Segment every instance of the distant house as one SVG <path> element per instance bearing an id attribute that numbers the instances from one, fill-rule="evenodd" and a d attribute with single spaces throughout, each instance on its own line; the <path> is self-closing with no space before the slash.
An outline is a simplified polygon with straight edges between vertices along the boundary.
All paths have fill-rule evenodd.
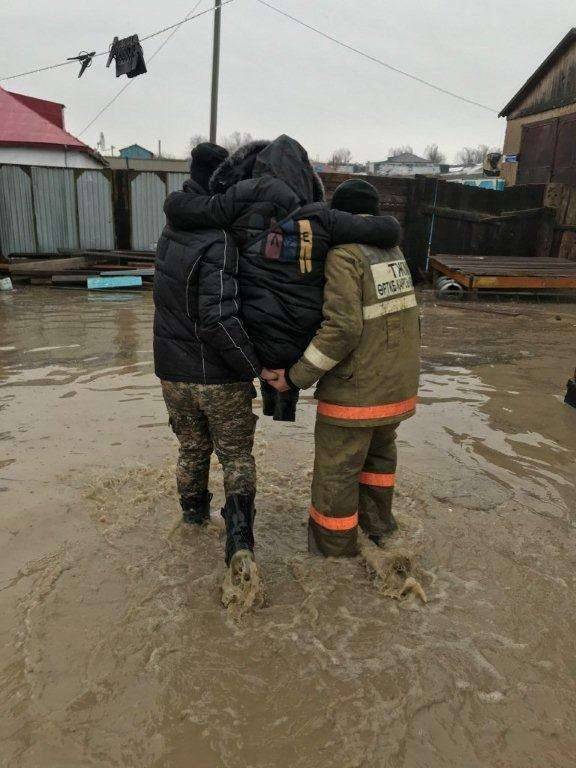
<path id="1" fill-rule="evenodd" d="M 136 159 L 149 160 L 154 158 L 154 153 L 138 144 L 134 144 L 119 150 L 119 153 L 122 158 L 131 159 Z"/>
<path id="2" fill-rule="evenodd" d="M 431 161 L 411 153 L 403 153 L 396 156 L 390 157 L 386 160 L 369 164 L 372 172 L 376 175 L 389 176 L 413 176 L 417 174 L 439 174 L 441 170 L 440 164 L 431 162 Z"/>
<path id="3" fill-rule="evenodd" d="M 572 28 L 499 114 L 507 119 L 504 153 L 503 175 L 508 185 L 556 182 L 576 186 L 576 28 Z"/>
<path id="4" fill-rule="evenodd" d="M 347 164 L 334 165 L 332 162 L 328 162 L 312 161 L 312 166 L 317 173 L 333 173 L 348 174 L 350 175 L 356 173 L 356 164 L 351 163 Z"/>
<path id="5" fill-rule="evenodd" d="M 103 168 L 103 162 L 94 150 L 65 130 L 64 119 L 64 106 L 61 104 L 8 91 L 0 87 L 0 165 L 21 165 L 78 168 Z"/>

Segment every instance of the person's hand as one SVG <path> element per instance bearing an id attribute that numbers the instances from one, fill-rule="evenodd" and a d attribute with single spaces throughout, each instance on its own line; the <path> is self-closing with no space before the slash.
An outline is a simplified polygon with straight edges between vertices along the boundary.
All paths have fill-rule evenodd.
<path id="1" fill-rule="evenodd" d="M 278 376 L 277 372 L 266 368 L 263 368 L 261 372 L 260 377 L 265 381 L 269 383 L 274 382 L 278 380 Z"/>
<path id="2" fill-rule="evenodd" d="M 281 393 L 289 391 L 290 387 L 286 379 L 286 375 L 285 369 L 280 369 L 272 371 L 276 376 L 276 380 L 269 380 L 269 384 L 279 392 Z"/>

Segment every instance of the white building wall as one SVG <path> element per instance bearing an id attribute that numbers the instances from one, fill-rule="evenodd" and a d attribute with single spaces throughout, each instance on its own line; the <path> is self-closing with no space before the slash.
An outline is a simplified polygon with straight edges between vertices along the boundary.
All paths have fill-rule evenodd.
<path id="1" fill-rule="evenodd" d="M 51 148 L 20 147 L 0 147 L 0 164 L 25 165 L 36 166 L 89 169 L 102 168 L 104 165 L 86 153 L 73 150 L 67 151 Z"/>
<path id="2" fill-rule="evenodd" d="M 440 166 L 432 163 L 428 164 L 417 164 L 383 163 L 377 167 L 377 175 L 386 176 L 413 176 L 417 174 L 440 174 Z"/>

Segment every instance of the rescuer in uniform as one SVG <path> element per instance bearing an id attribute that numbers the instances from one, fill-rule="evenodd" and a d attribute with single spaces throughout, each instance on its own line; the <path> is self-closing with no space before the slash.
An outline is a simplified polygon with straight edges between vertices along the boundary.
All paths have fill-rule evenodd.
<path id="1" fill-rule="evenodd" d="M 304 389 L 319 381 L 316 393 L 318 405 L 315 433 L 315 461 L 309 524 L 309 550 L 327 556 L 354 556 L 357 552 L 357 525 L 377 544 L 397 527 L 392 511 L 397 459 L 396 432 L 400 422 L 415 414 L 420 364 L 420 329 L 419 312 L 409 269 L 399 247 L 383 248 L 353 244 L 337 246 L 328 253 L 325 269 L 323 323 L 300 360 L 286 372 L 278 371 L 279 378 L 271 384 L 281 391 L 288 387 Z M 379 197 L 376 189 L 364 180 L 351 180 L 342 184 L 333 195 L 332 207 L 350 213 L 378 215 Z"/>

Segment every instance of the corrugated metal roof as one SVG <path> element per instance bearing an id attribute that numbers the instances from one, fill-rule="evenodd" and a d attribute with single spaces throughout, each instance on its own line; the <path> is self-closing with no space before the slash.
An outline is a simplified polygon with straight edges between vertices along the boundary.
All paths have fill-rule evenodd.
<path id="1" fill-rule="evenodd" d="M 19 97 L 14 95 L 0 87 L 0 145 L 15 145 L 49 147 L 64 147 L 92 153 L 92 149 L 81 141 L 21 101 Z"/>

